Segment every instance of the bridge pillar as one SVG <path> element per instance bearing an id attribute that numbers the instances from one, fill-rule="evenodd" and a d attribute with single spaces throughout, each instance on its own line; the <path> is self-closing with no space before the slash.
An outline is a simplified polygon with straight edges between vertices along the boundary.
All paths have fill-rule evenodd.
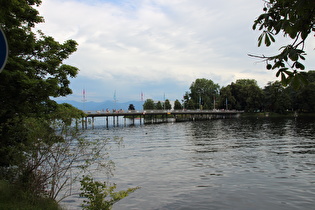
<path id="1" fill-rule="evenodd" d="M 92 129 L 94 129 L 94 120 L 95 120 L 93 116 L 92 118 Z"/>

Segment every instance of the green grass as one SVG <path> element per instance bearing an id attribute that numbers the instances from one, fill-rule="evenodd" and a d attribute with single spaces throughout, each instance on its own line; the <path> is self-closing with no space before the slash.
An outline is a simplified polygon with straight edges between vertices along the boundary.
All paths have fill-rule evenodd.
<path id="1" fill-rule="evenodd" d="M 0 210 L 61 210 L 61 207 L 54 201 L 50 199 L 46 198 L 42 198 L 36 197 L 30 194 L 31 193 L 24 192 L 15 186 L 5 181 L 1 180 L 0 181 Z"/>

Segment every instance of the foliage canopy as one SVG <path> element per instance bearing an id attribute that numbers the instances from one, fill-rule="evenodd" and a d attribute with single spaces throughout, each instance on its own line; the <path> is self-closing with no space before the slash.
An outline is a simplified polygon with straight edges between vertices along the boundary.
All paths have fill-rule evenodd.
<path id="1" fill-rule="evenodd" d="M 219 93 L 219 85 L 214 83 L 212 80 L 208 80 L 208 79 L 203 78 L 201 79 L 197 79 L 191 84 L 189 94 L 188 91 L 184 97 L 184 107 L 188 109 L 208 109 L 215 108 L 215 100 Z"/>
<path id="2" fill-rule="evenodd" d="M 0 2 L 0 26 L 6 35 L 9 49 L 9 56 L 5 67 L 0 76 L 0 157 L 0 178 L 8 180 L 12 183 L 16 183 L 19 187 L 35 196 L 42 196 L 47 187 L 48 181 L 56 177 L 55 174 L 50 173 L 46 176 L 48 172 L 44 170 L 44 164 L 48 164 L 47 160 L 52 160 L 50 150 L 56 144 L 65 142 L 64 128 L 71 125 L 72 119 L 83 117 L 83 112 L 68 104 L 58 104 L 52 99 L 56 97 L 65 96 L 71 93 L 69 78 L 77 76 L 78 68 L 63 63 L 71 54 L 77 50 L 77 43 L 72 40 L 67 40 L 63 43 L 56 42 L 53 37 L 47 36 L 40 31 L 33 32 L 35 25 L 44 21 L 35 8 L 41 4 L 41 0 L 7 0 Z M 52 167 L 47 167 L 52 170 L 63 171 Z M 53 182 L 49 182 L 50 186 L 54 186 Z M 52 191 L 54 195 L 59 194 Z"/>
<path id="3" fill-rule="evenodd" d="M 69 195 L 69 191 L 61 192 L 64 187 L 70 185 L 75 181 L 80 173 L 89 170 L 91 166 L 105 169 L 110 174 L 113 168 L 112 161 L 106 159 L 107 155 L 105 148 L 106 141 L 93 140 L 87 141 L 80 135 L 77 126 L 73 126 L 73 119 L 78 119 L 84 116 L 83 112 L 68 104 L 58 104 L 52 99 L 56 97 L 65 96 L 72 93 L 69 86 L 70 82 L 69 78 L 75 77 L 78 72 L 78 68 L 63 63 L 69 56 L 77 50 L 77 43 L 73 40 L 67 40 L 63 43 L 59 43 L 53 37 L 47 36 L 41 31 L 33 32 L 35 25 L 44 21 L 35 8 L 41 4 L 41 0 L 6 0 L 0 2 L 0 26 L 6 35 L 9 49 L 9 54 L 6 66 L 0 76 L 0 162 L 0 179 L 6 179 L 15 184 L 24 191 L 35 197 L 48 197 L 55 201 L 62 192 L 63 196 Z"/>
<path id="4" fill-rule="evenodd" d="M 289 84 L 296 88 L 308 82 L 307 81 L 302 71 L 306 69 L 303 63 L 306 54 L 305 49 L 305 43 L 310 34 L 315 32 L 315 0 L 264 0 L 265 4 L 264 11 L 255 21 L 253 25 L 253 29 L 262 31 L 262 32 L 258 39 L 258 46 L 265 44 L 268 48 L 275 40 L 275 35 L 282 33 L 284 36 L 292 39 L 292 43 L 289 44 L 280 48 L 280 53 L 273 56 L 253 56 L 264 59 L 267 64 L 266 68 L 269 70 L 278 69 L 276 76 L 281 78 L 281 83 L 285 86 Z"/>
<path id="5" fill-rule="evenodd" d="M 278 81 L 274 82 L 270 82 L 263 88 L 259 87 L 256 80 L 252 79 L 239 79 L 224 87 L 216 89 L 219 93 L 211 97 L 215 96 L 216 100 L 203 100 L 203 98 L 209 97 L 209 92 L 197 92 L 198 94 L 188 91 L 185 93 L 183 103 L 184 109 L 192 110 L 199 109 L 199 104 L 200 100 L 203 109 L 212 110 L 215 106 L 216 109 L 239 110 L 247 112 L 274 112 L 282 114 L 290 112 L 315 112 L 315 71 L 309 71 L 304 73 L 308 83 L 298 89 L 291 86 L 285 87 Z M 195 89 L 189 88 L 195 92 L 196 88 L 196 84 L 202 84 L 199 80 L 208 81 L 212 81 L 205 79 L 198 79 L 190 85 Z"/>
<path id="6" fill-rule="evenodd" d="M 41 122 L 40 128 L 46 131 L 41 133 L 54 133 L 50 126 L 52 118 L 57 119 L 56 110 L 60 111 L 60 106 L 51 97 L 65 96 L 71 93 L 69 78 L 77 76 L 78 68 L 63 63 L 71 54 L 77 50 L 77 43 L 72 40 L 67 40 L 62 44 L 54 40 L 54 38 L 45 35 L 41 32 L 32 32 L 35 25 L 44 21 L 43 17 L 40 16 L 35 7 L 41 4 L 41 0 L 25 0 L 21 1 L 9 0 L 6 1 L 1 1 L 0 14 L 0 26 L 6 35 L 9 49 L 9 56 L 5 67 L 3 71 L 0 75 L 0 101 L 1 105 L 0 110 L 0 166 L 6 166 L 15 165 L 21 162 L 25 152 L 32 147 L 34 139 L 30 139 L 28 133 L 33 128 L 28 127 L 32 118 Z M 76 108 L 67 106 L 69 109 L 74 110 Z M 63 119 L 65 116 L 59 115 Z"/>

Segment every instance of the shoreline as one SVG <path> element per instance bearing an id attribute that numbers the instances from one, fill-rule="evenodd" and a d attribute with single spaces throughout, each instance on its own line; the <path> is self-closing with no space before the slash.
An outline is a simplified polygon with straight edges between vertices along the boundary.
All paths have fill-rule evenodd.
<path id="1" fill-rule="evenodd" d="M 247 113 L 245 112 L 240 115 L 241 118 L 251 117 L 264 118 L 274 118 L 278 117 L 280 118 L 291 117 L 295 118 L 304 117 L 315 118 L 315 113 L 311 113 L 297 112 L 290 112 L 282 114 L 271 112 L 265 112 Z"/>

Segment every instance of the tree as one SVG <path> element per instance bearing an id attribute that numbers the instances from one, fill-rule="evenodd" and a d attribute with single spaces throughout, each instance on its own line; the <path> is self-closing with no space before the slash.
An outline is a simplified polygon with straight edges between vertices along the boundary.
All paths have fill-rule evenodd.
<path id="1" fill-rule="evenodd" d="M 248 112 L 254 112 L 252 111 L 262 110 L 263 98 L 263 93 L 262 91 L 257 84 L 256 80 L 248 79 L 240 79 L 233 83 L 231 85 L 231 92 L 236 101 L 235 106 L 234 108 L 238 110 L 244 110 Z"/>
<path id="2" fill-rule="evenodd" d="M 209 80 L 204 78 L 202 79 L 197 79 L 191 84 L 190 89 L 189 98 L 186 102 L 190 101 L 191 99 L 194 104 L 194 108 L 197 109 L 211 109 L 215 107 L 214 101 L 215 101 L 218 96 L 219 90 L 219 85 L 214 83 L 212 80 Z"/>
<path id="3" fill-rule="evenodd" d="M 193 105 L 189 108 L 189 105 L 188 105 L 190 98 L 189 93 L 190 92 L 186 91 L 183 97 L 183 101 L 182 99 L 183 103 L 183 107 L 186 109 L 190 109 L 194 109 L 194 105 L 192 104 Z"/>
<path id="4" fill-rule="evenodd" d="M 35 8 L 41 4 L 41 0 L 25 0 L 21 1 L 11 0 L 1 1 L 0 14 L 0 25 L 7 37 L 9 51 L 9 55 L 6 66 L 0 76 L 0 171 L 0 179 L 6 179 L 22 188 L 24 192 L 30 193 L 33 197 L 44 196 L 55 199 L 63 187 L 67 185 L 69 179 L 73 179 L 75 173 L 81 170 L 86 170 L 89 166 L 104 166 L 107 170 L 107 161 L 101 158 L 105 143 L 99 141 L 95 142 L 82 139 L 74 120 L 82 119 L 84 113 L 68 104 L 57 104 L 52 98 L 68 95 L 72 93 L 69 86 L 70 82 L 69 78 L 75 77 L 78 72 L 77 68 L 63 63 L 77 48 L 77 43 L 72 40 L 68 40 L 61 44 L 49 36 L 45 35 L 41 32 L 33 32 L 34 25 L 44 21 Z M 94 161 L 101 160 L 99 165 Z M 75 172 L 70 170 L 75 168 Z"/>
<path id="5" fill-rule="evenodd" d="M 128 110 L 135 110 L 135 108 L 133 104 L 130 104 L 128 108 Z"/>
<path id="6" fill-rule="evenodd" d="M 167 99 L 166 99 L 164 104 L 164 108 L 167 110 L 171 110 L 172 109 L 172 105 L 171 105 L 169 100 Z"/>
<path id="7" fill-rule="evenodd" d="M 190 110 L 194 110 L 195 108 L 195 104 L 192 99 L 189 99 L 187 103 L 187 105 L 186 107 L 185 105 L 186 109 Z"/>
<path id="8" fill-rule="evenodd" d="M 44 159 L 39 159 L 36 157 L 43 157 L 41 152 L 47 154 L 47 150 L 43 149 L 65 141 L 62 131 L 53 126 L 56 121 L 61 122 L 68 126 L 71 125 L 72 120 L 80 118 L 85 114 L 70 105 L 59 105 L 51 98 L 56 97 L 65 96 L 71 93 L 69 78 L 77 76 L 78 68 L 63 64 L 63 61 L 69 57 L 77 48 L 77 43 L 72 40 L 68 40 L 61 44 L 50 37 L 45 35 L 41 32 L 36 33 L 32 31 L 35 25 L 44 21 L 35 8 L 40 5 L 41 0 L 33 0 L 15 1 L 9 0 L 7 1 L 1 1 L 0 14 L 0 26 L 6 35 L 9 49 L 9 56 L 5 67 L 0 76 L 0 132 L 0 178 L 8 180 L 12 183 L 20 183 L 19 187 L 35 196 L 40 195 L 44 195 L 46 188 L 49 183 L 45 181 L 43 174 L 45 173 L 43 165 L 47 163 Z M 51 173 L 46 176 L 52 177 Z"/>
<path id="9" fill-rule="evenodd" d="M 181 104 L 177 98 L 174 103 L 174 110 L 179 110 L 183 109 L 182 105 Z"/>
<path id="10" fill-rule="evenodd" d="M 26 160 L 19 163 L 18 167 L 14 169 L 15 174 L 20 176 L 18 180 L 18 186 L 35 196 L 44 196 L 54 200 L 59 201 L 70 195 L 73 190 L 74 182 L 84 174 L 87 170 L 90 174 L 93 170 L 102 171 L 107 174 L 111 174 L 113 169 L 113 165 L 106 152 L 108 139 L 91 139 L 87 140 L 83 138 L 81 133 L 77 126 L 74 126 L 73 119 L 82 117 L 82 111 L 75 109 L 70 104 L 61 104 L 51 117 L 51 126 L 53 132 L 42 127 L 43 123 L 35 118 L 30 118 L 23 122 L 30 128 L 27 134 L 29 139 L 33 139 L 32 149 L 25 154 Z M 54 135 L 58 131 L 59 136 Z M 122 141 L 119 138 L 118 144 Z M 60 138 L 56 142 L 56 137 Z"/>
<path id="11" fill-rule="evenodd" d="M 289 92 L 291 97 L 292 105 L 292 109 L 297 110 L 295 111 L 310 112 L 314 112 L 315 110 L 315 71 L 310 71 L 306 73 L 306 77 L 308 81 L 308 84 L 297 90 L 290 87 L 287 88 L 287 92 Z"/>
<path id="12" fill-rule="evenodd" d="M 155 105 L 155 109 L 159 110 L 163 110 L 163 106 L 161 102 L 159 100 Z"/>
<path id="13" fill-rule="evenodd" d="M 281 76 L 281 83 L 285 86 L 289 84 L 296 88 L 297 88 L 306 83 L 305 75 L 301 71 L 305 70 L 305 66 L 301 63 L 305 60 L 306 51 L 305 53 L 305 45 L 307 38 L 310 34 L 315 32 L 315 25 L 314 27 L 315 19 L 315 0 L 264 0 L 265 4 L 264 11 L 255 21 L 253 27 L 254 30 L 261 30 L 262 32 L 258 39 L 258 46 L 260 46 L 263 42 L 268 48 L 275 40 L 274 36 L 282 33 L 284 36 L 292 39 L 292 43 L 280 48 L 280 53 L 273 56 L 253 56 L 263 59 L 267 64 L 266 68 L 269 70 L 274 69 L 278 69 L 276 76 Z"/>
<path id="14" fill-rule="evenodd" d="M 305 112 L 314 112 L 315 110 L 315 83 L 311 83 L 309 84 L 299 91 L 296 98 L 298 106 L 297 105 L 298 110 Z"/>
<path id="15" fill-rule="evenodd" d="M 227 85 L 229 86 L 223 87 L 220 90 L 220 94 L 219 101 L 218 103 L 220 108 L 225 109 L 231 109 L 235 107 L 236 101 L 235 97 L 232 94 L 231 89 L 231 85 Z"/>
<path id="16" fill-rule="evenodd" d="M 155 105 L 153 100 L 151 99 L 147 99 L 144 103 L 143 105 L 143 109 L 146 110 L 154 110 L 155 109 Z"/>
<path id="17" fill-rule="evenodd" d="M 266 111 L 270 111 L 278 113 L 284 113 L 289 109 L 291 108 L 291 102 L 290 97 L 288 93 L 278 80 L 275 82 L 269 82 L 265 88 L 263 89 L 264 93 L 264 106 Z"/>
<path id="18" fill-rule="evenodd" d="M 68 40 L 61 44 L 56 41 L 51 37 L 47 36 L 40 32 L 36 33 L 32 31 L 35 24 L 43 22 L 43 19 L 38 13 L 35 7 L 40 5 L 41 1 L 37 0 L 13 1 L 9 1 L 1 1 L 0 14 L 0 26 L 6 35 L 9 49 L 9 55 L 6 66 L 0 76 L 0 101 L 1 105 L 0 110 L 0 166 L 5 167 L 18 164 L 25 159 L 25 155 L 32 147 L 33 139 L 29 139 L 27 134 L 30 128 L 26 127 L 24 122 L 32 118 L 42 122 L 41 128 L 52 132 L 49 119 L 59 106 L 56 102 L 51 99 L 53 97 L 65 96 L 71 93 L 69 77 L 75 77 L 79 70 L 75 67 L 63 64 L 63 61 L 69 57 L 77 48 L 77 43 L 72 40 Z M 60 139 L 56 136 L 55 140 Z"/>

